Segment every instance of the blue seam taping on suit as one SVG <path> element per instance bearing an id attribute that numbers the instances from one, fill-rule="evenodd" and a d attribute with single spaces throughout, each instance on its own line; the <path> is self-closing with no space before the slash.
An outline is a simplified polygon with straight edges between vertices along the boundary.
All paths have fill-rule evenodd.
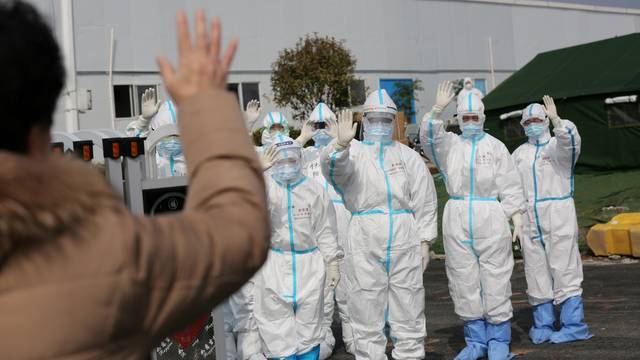
<path id="1" fill-rule="evenodd" d="M 301 250 L 295 250 L 295 254 L 299 255 L 302 254 L 306 254 L 311 253 L 317 250 L 318 250 L 318 246 L 307 249 Z M 270 246 L 270 250 L 280 254 L 284 254 L 293 253 L 291 252 L 293 251 L 280 249 L 272 246 L 271 248 Z"/>
<path id="2" fill-rule="evenodd" d="M 383 173 L 387 192 L 387 203 L 389 215 L 389 235 L 387 247 L 386 262 L 386 268 L 387 276 L 390 277 L 391 253 L 391 247 L 393 239 L 393 216 L 392 197 L 390 184 L 387 173 L 384 167 L 384 144 L 380 144 L 379 161 L 380 166 Z M 389 304 L 387 301 L 387 307 L 385 313 L 385 323 L 388 323 L 389 315 Z"/>
<path id="3" fill-rule="evenodd" d="M 319 106 L 319 118 L 320 122 L 324 122 L 323 117 L 323 103 L 320 103 Z"/>
<path id="4" fill-rule="evenodd" d="M 297 311 L 297 284 L 296 261 L 296 253 L 294 241 L 293 222 L 292 205 L 292 192 L 291 194 L 292 186 L 288 184 L 287 189 L 287 211 L 289 231 L 290 243 L 290 248 L 292 259 L 292 271 L 293 279 L 292 283 L 293 301 L 293 309 L 294 315 Z"/>
<path id="5" fill-rule="evenodd" d="M 465 196 L 450 196 L 449 200 L 457 200 L 464 201 L 462 200 L 482 201 L 498 201 L 498 197 L 479 197 L 473 196 L 475 197 Z"/>
<path id="6" fill-rule="evenodd" d="M 472 110 L 472 94 L 470 91 L 468 94 L 468 111 L 471 112 Z"/>
<path id="7" fill-rule="evenodd" d="M 576 160 L 575 138 L 574 134 L 570 128 L 567 128 L 568 134 L 569 134 L 571 138 L 572 152 L 572 166 L 571 170 L 570 189 L 570 193 L 572 197 L 574 193 L 574 175 Z"/>
<path id="8" fill-rule="evenodd" d="M 382 89 L 378 89 L 378 93 L 379 105 L 383 105 L 384 103 L 382 92 Z"/>
<path id="9" fill-rule="evenodd" d="M 344 198 L 344 194 L 342 190 L 337 184 L 335 180 L 334 174 L 335 170 L 335 163 L 337 155 L 337 154 L 336 150 L 331 154 L 330 161 L 330 168 L 329 175 L 331 183 L 331 184 L 343 200 Z"/>
<path id="10" fill-rule="evenodd" d="M 442 175 L 444 179 L 445 183 L 447 183 L 447 177 L 445 173 L 442 169 L 438 160 L 435 150 L 434 138 L 433 133 L 433 126 L 432 119 L 433 118 L 429 117 L 428 122 L 429 122 L 428 135 L 430 147 L 431 151 L 433 155 L 434 164 L 435 164 L 438 170 Z"/>
<path id="11" fill-rule="evenodd" d="M 170 157 L 169 160 L 170 169 L 170 173 L 172 177 L 174 176 L 175 168 L 175 162 L 173 157 Z"/>
<path id="12" fill-rule="evenodd" d="M 389 215 L 388 211 L 377 209 L 373 209 L 375 210 L 360 211 L 352 212 L 352 216 L 358 216 L 379 215 Z M 410 209 L 401 209 L 397 210 L 392 210 L 391 214 L 394 215 L 410 214 L 414 215 L 414 211 Z"/>
<path id="13" fill-rule="evenodd" d="M 538 198 L 537 182 L 536 169 L 536 164 L 539 152 L 541 145 L 537 143 L 536 145 L 536 149 L 532 166 L 533 185 L 534 189 L 534 202 L 533 206 L 534 210 L 534 216 L 536 224 L 536 228 L 538 232 L 538 237 L 544 249 L 545 246 L 544 239 L 542 232 L 537 208 Z"/>
<path id="14" fill-rule="evenodd" d="M 270 121 L 269 127 L 273 126 L 275 123 L 275 121 L 271 112 L 269 113 L 268 114 Z"/>
<path id="15" fill-rule="evenodd" d="M 171 100 L 168 100 L 167 102 L 171 116 L 172 122 L 174 124 L 178 123 L 177 122 L 177 118 L 176 114 L 175 109 Z"/>
<path id="16" fill-rule="evenodd" d="M 472 146 L 470 158 L 470 188 L 468 209 L 469 233 L 469 239 L 471 248 L 477 259 L 479 262 L 479 257 L 477 253 L 474 245 L 473 226 L 473 210 L 474 188 L 474 167 L 475 163 L 476 147 L 477 139 L 473 138 L 472 141 Z"/>

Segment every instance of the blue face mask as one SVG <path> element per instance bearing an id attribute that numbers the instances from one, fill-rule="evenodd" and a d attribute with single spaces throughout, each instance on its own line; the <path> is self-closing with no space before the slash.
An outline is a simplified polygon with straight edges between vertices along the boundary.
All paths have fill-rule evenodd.
<path id="1" fill-rule="evenodd" d="M 284 164 L 280 165 L 276 164 L 273 169 L 273 176 L 277 181 L 288 183 L 298 179 L 301 175 L 302 170 L 299 161 L 295 164 Z"/>
<path id="2" fill-rule="evenodd" d="M 365 128 L 365 136 L 368 140 L 373 141 L 388 142 L 392 140 L 393 130 L 393 123 L 384 123 L 380 122 L 378 123 L 371 124 Z"/>
<path id="3" fill-rule="evenodd" d="M 483 127 L 480 123 L 472 122 L 462 123 L 462 133 L 463 137 L 468 138 L 475 138 L 479 136 L 484 133 Z"/>
<path id="4" fill-rule="evenodd" d="M 534 124 L 527 125 L 525 128 L 525 134 L 531 139 L 536 140 L 546 132 L 547 126 L 543 124 L 539 124 L 533 123 Z"/>
<path id="5" fill-rule="evenodd" d="M 313 135 L 312 139 L 314 140 L 315 146 L 320 147 L 326 146 L 327 145 L 332 141 L 332 137 L 324 130 L 318 130 L 315 135 Z"/>
<path id="6" fill-rule="evenodd" d="M 174 158 L 182 154 L 182 148 L 180 139 L 176 136 L 171 136 L 162 140 L 158 143 L 156 148 L 157 152 L 161 157 L 168 158 Z"/>

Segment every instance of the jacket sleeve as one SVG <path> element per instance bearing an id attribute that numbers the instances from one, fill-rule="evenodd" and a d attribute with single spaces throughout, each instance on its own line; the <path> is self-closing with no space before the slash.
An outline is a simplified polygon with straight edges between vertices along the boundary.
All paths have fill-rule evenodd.
<path id="1" fill-rule="evenodd" d="M 331 144 L 323 149 L 320 156 L 320 160 L 321 170 L 324 176 L 344 201 L 344 190 L 355 175 L 355 164 L 350 155 L 352 146 L 351 144 L 342 150 L 334 150 L 333 145 Z"/>
<path id="2" fill-rule="evenodd" d="M 418 154 L 411 150 L 412 153 L 408 156 L 407 167 L 408 165 L 408 178 L 410 186 L 410 203 L 417 223 L 418 229 L 417 241 L 433 241 L 437 236 L 437 198 L 436 191 L 433 179 L 426 165 Z"/>
<path id="3" fill-rule="evenodd" d="M 230 93 L 218 90 L 210 90 L 189 98 L 180 105 L 180 129 L 184 153 L 189 166 L 189 186 L 185 208 L 181 213 L 152 218 L 140 217 L 134 218 L 132 241 L 128 250 L 133 283 L 144 305 L 139 310 L 143 318 L 141 322 L 143 335 L 153 342 L 171 334 L 211 310 L 247 282 L 263 263 L 266 257 L 269 243 L 269 227 L 262 170 L 247 136 L 246 128 L 235 99 Z"/>
<path id="4" fill-rule="evenodd" d="M 448 169 L 447 158 L 448 153 L 457 139 L 458 137 L 456 134 L 446 131 L 444 122 L 442 120 L 435 117 L 435 113 L 433 111 L 426 114 L 423 118 L 420 131 L 420 140 L 425 154 L 436 166 L 441 174 L 443 174 L 446 179 Z"/>
<path id="5" fill-rule="evenodd" d="M 499 199 L 502 205 L 507 218 L 511 218 L 516 213 L 525 211 L 525 204 L 521 178 L 515 166 L 511 155 L 503 143 L 498 143 L 494 151 L 494 156 L 496 157 L 495 180 L 498 190 Z"/>
<path id="6" fill-rule="evenodd" d="M 553 129 L 556 141 L 555 155 L 555 159 L 562 169 L 566 169 L 567 173 L 572 173 L 580 153 L 581 147 L 581 138 L 576 126 L 571 121 L 565 120 L 561 120 L 563 126 L 558 128 Z"/>
<path id="7" fill-rule="evenodd" d="M 322 254 L 326 264 L 343 258 L 343 252 L 337 241 L 337 223 L 335 209 L 331 201 L 328 193 L 319 186 L 321 196 L 317 196 L 315 203 L 317 207 L 314 212 L 313 224 L 314 234 L 317 240 L 319 250 Z"/>

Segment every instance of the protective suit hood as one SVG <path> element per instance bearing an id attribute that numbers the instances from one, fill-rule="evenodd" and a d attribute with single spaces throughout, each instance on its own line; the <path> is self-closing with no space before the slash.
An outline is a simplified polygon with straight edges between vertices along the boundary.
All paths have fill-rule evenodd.
<path id="1" fill-rule="evenodd" d="M 389 113 L 395 116 L 397 113 L 397 107 L 396 105 L 384 89 L 379 89 L 370 93 L 367 98 L 363 106 L 363 113 L 365 114 L 371 112 Z"/>
<path id="2" fill-rule="evenodd" d="M 457 121 L 461 129 L 463 125 L 462 116 L 466 114 L 478 115 L 481 125 L 484 125 L 485 119 L 484 109 L 484 105 L 482 101 L 478 96 L 471 92 L 468 92 L 462 101 L 459 101 L 457 105 Z"/>

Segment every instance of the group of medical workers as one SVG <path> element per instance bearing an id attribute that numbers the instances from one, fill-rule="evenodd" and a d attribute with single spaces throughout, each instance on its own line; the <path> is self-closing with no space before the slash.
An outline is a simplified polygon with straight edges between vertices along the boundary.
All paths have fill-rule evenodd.
<path id="1" fill-rule="evenodd" d="M 363 141 L 355 140 L 357 128 L 350 110 L 342 110 L 337 115 L 322 101 L 315 107 L 297 139 L 289 138 L 289 123 L 281 112 L 270 112 L 263 119 L 262 146 L 255 148 L 264 168 L 272 230 L 270 255 L 260 272 L 225 303 L 225 341 L 228 359 L 327 359 L 336 343 L 331 327 L 337 306 L 346 350 L 358 359 L 386 359 L 387 337 L 392 341 L 394 359 L 425 359 L 426 320 L 423 275 L 429 262 L 431 244 L 437 238 L 437 201 L 433 178 L 419 153 L 393 139 L 398 109 L 385 90 L 372 91 L 363 107 Z M 520 240 L 524 257 L 528 299 L 533 308 L 533 325 L 528 333 L 533 343 L 560 343 L 591 338 L 585 323 L 582 296 L 582 266 L 578 246 L 578 230 L 573 195 L 574 168 L 580 152 L 580 136 L 574 123 L 560 118 L 551 96 L 523 108 L 521 124 L 529 140 L 511 154 L 502 142 L 484 131 L 485 116 L 482 95 L 467 77 L 457 97 L 456 118 L 462 134 L 447 131 L 441 114 L 456 97 L 452 82 L 439 84 L 434 107 L 423 118 L 419 135 L 427 157 L 439 170 L 449 195 L 442 221 L 448 283 L 456 314 L 463 320 L 465 345 L 455 359 L 511 359 L 514 355 L 510 353 L 512 307 L 510 280 L 514 264 L 511 243 Z M 131 136 L 144 136 L 163 124 L 176 122 L 176 109 L 171 101 L 157 102 L 152 89 L 143 95 L 143 114 L 127 128 Z M 157 145 L 158 166 L 167 177 L 186 174 L 179 138 L 171 136 Z M 245 113 L 250 130 L 259 116 L 259 103 L 251 101 Z M 555 304 L 560 307 L 559 326 L 556 326 Z"/>

